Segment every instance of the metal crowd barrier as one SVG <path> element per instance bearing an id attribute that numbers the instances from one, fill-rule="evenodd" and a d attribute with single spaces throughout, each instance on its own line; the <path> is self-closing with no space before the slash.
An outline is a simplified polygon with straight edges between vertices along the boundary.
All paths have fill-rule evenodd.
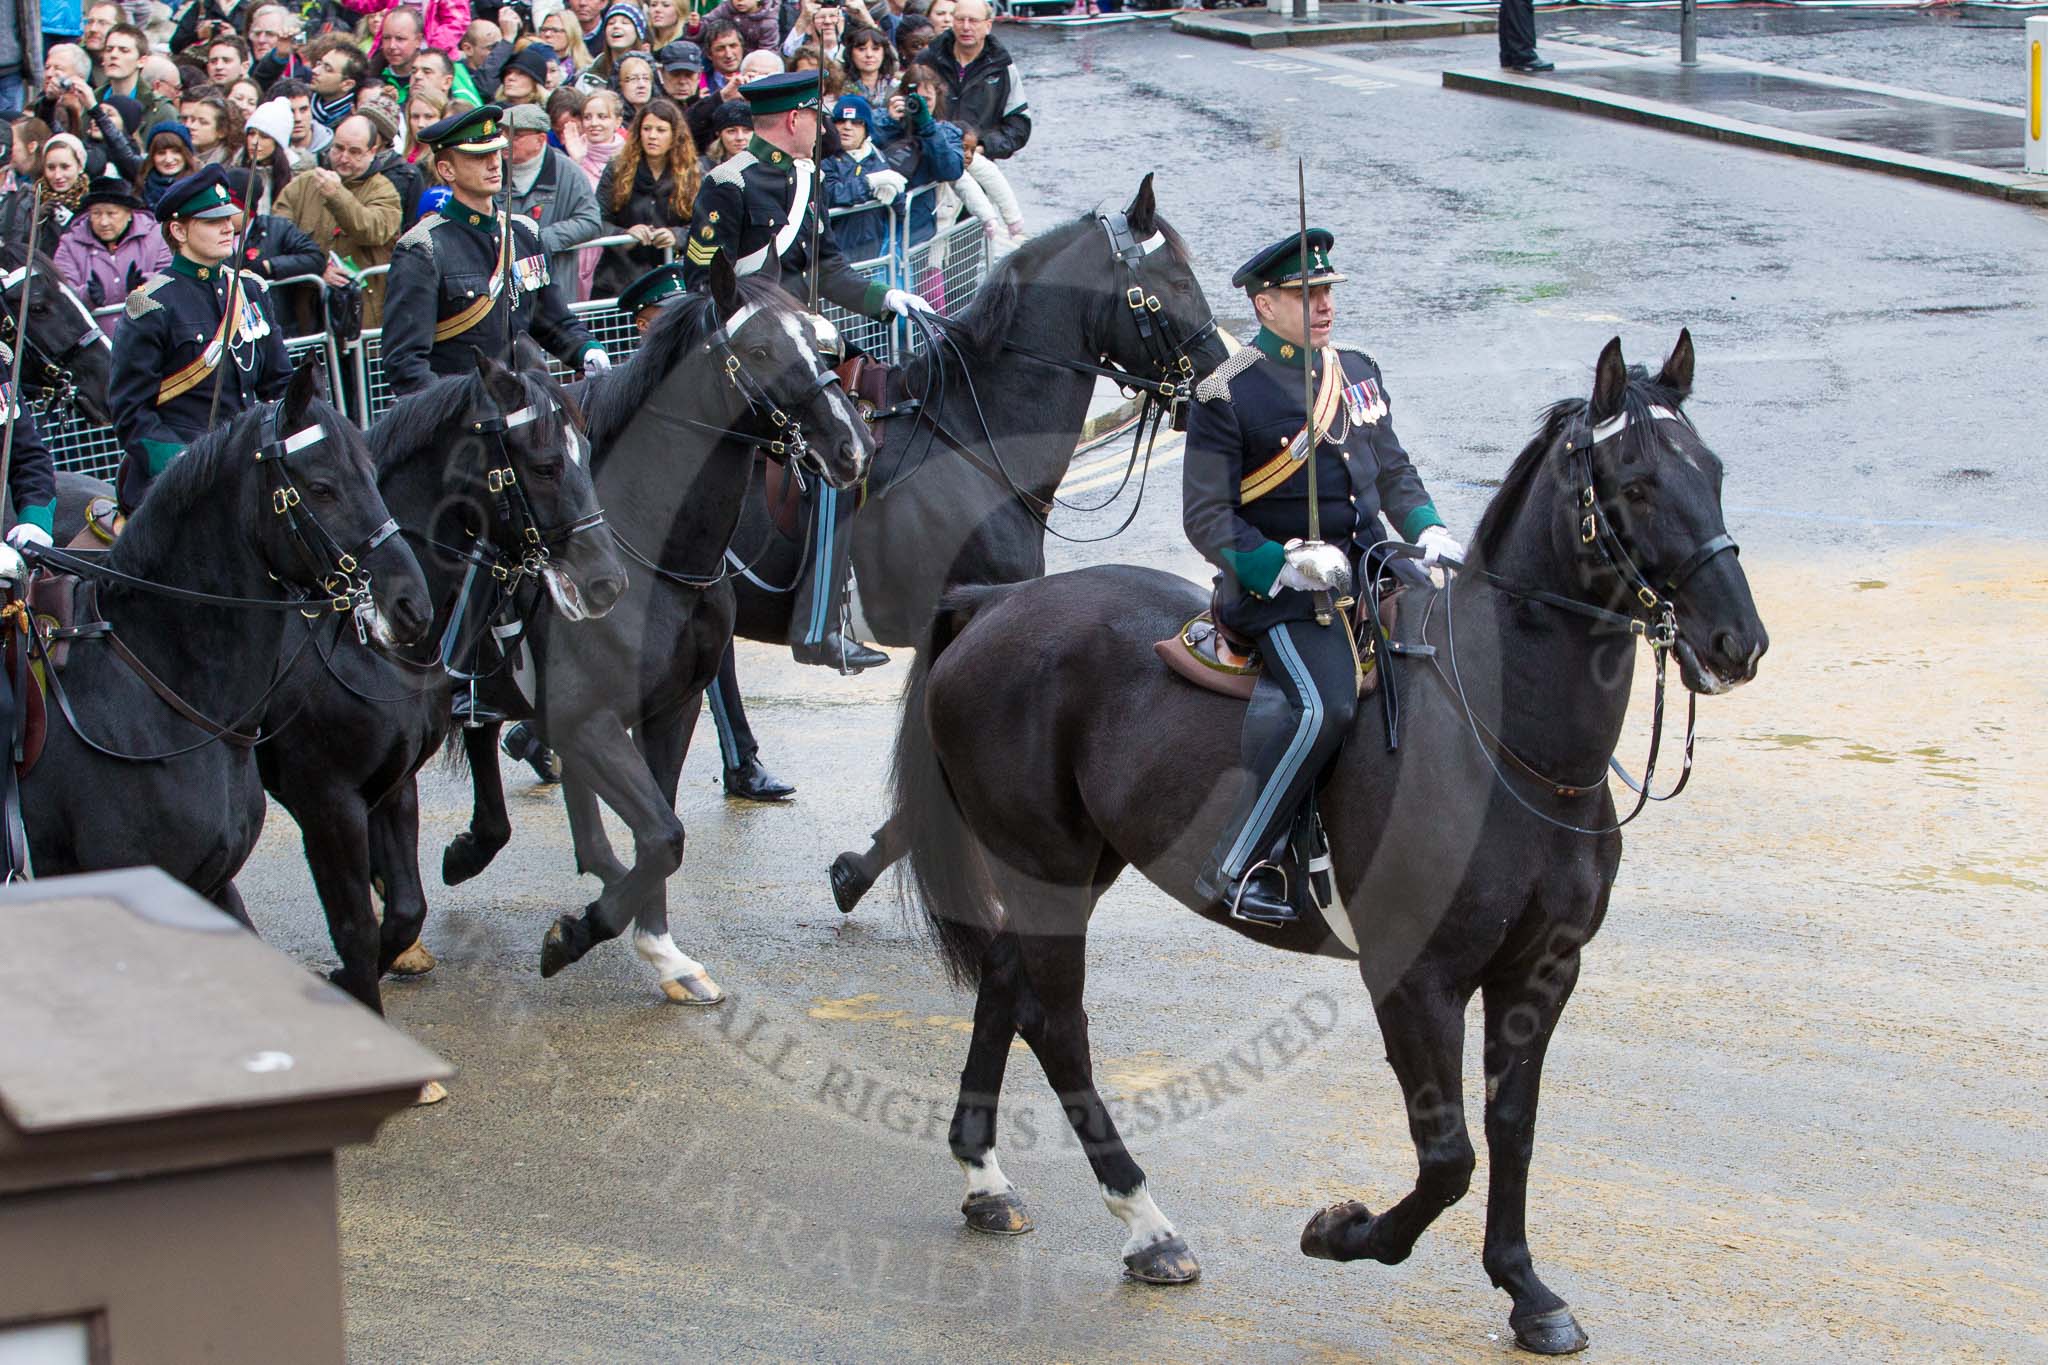
<path id="1" fill-rule="evenodd" d="M 991 265 L 987 235 L 971 214 L 923 241 L 909 242 L 909 209 L 919 195 L 937 193 L 936 185 L 909 192 L 881 211 L 889 215 L 885 254 L 851 265 L 862 276 L 921 293 L 944 312 L 959 312 L 981 287 Z M 344 348 L 327 332 L 287 338 L 286 346 L 294 361 L 312 353 L 324 368 L 330 392 L 348 417 L 366 427 L 383 415 L 395 401 L 382 366 L 382 328 L 372 328 Z M 46 400 L 32 400 L 28 405 L 58 468 L 112 480 L 122 457 L 113 428 L 84 422 L 74 410 L 61 409 Z M 923 334 L 900 321 L 868 319 L 826 302 L 821 310 L 849 342 L 868 354 L 900 364 L 923 350 Z M 570 307 L 616 363 L 636 352 L 640 337 L 632 319 L 618 310 L 614 297 L 574 303 Z M 622 234 L 595 239 L 572 250 L 636 245 L 632 237 Z M 272 288 L 322 284 L 319 275 L 303 275 L 273 282 Z M 580 378 L 550 356 L 550 369 L 560 379 Z M 831 210 L 832 218 L 877 210 L 875 205 Z M 126 305 L 119 304 L 95 310 L 98 317 L 117 316 Z M 365 276 L 388 273 L 388 265 L 363 271 Z"/>

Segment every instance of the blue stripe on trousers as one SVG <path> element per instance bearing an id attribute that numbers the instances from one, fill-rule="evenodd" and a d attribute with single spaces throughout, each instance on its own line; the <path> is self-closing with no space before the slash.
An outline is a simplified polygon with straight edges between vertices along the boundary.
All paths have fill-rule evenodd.
<path id="1" fill-rule="evenodd" d="M 816 513 L 817 525 L 814 535 L 813 552 L 813 583 L 811 617 L 805 636 L 807 644 L 821 643 L 828 631 L 831 601 L 831 579 L 835 549 L 837 490 L 820 480 L 820 496 Z"/>
<path id="2" fill-rule="evenodd" d="M 1324 722 L 1324 710 L 1320 693 L 1293 643 L 1287 624 L 1267 632 L 1271 661 L 1283 666 L 1296 685 L 1303 707 L 1293 740 L 1243 825 L 1224 862 L 1223 873 L 1232 879 L 1240 875 L 1255 849 L 1246 846 L 1262 831 L 1315 743 Z"/>
<path id="3" fill-rule="evenodd" d="M 729 769 L 739 766 L 737 746 L 722 689 L 715 679 L 706 690 L 706 699 L 712 716 L 724 767 Z"/>

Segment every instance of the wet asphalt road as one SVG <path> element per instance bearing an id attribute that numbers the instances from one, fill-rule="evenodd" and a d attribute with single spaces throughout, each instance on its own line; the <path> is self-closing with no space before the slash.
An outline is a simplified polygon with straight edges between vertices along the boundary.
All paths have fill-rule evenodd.
<path id="1" fill-rule="evenodd" d="M 1610 916 L 1552 1052 L 1530 1210 L 1536 1258 L 1609 1360 L 2022 1359 L 2048 1354 L 2040 1131 L 2048 863 L 2040 849 L 2048 527 L 2038 492 L 2048 216 L 1920 186 L 1441 90 L 1443 64 L 1492 61 L 1492 39 L 1263 56 L 1142 28 L 1014 36 L 1041 119 L 1015 177 L 1041 227 L 1158 174 L 1162 208 L 1194 245 L 1218 317 L 1247 331 L 1231 269 L 1293 220 L 1293 154 L 1310 154 L 1314 220 L 1332 227 L 1347 271 L 1339 333 L 1384 363 L 1402 431 L 1454 527 L 1469 528 L 1543 402 L 1581 391 L 1609 335 L 1653 363 L 1685 324 L 1700 345 L 1695 420 L 1729 465 L 1725 502 L 1775 645 L 1757 684 L 1703 706 L 1700 773 L 1685 801 L 1636 827 Z M 1120 1240 L 1028 1054 L 1015 1055 L 1001 1157 L 1038 1218 L 1035 1235 L 996 1242 L 964 1232 L 943 1133 L 969 1013 L 882 893 L 842 922 L 820 874 L 874 823 L 901 665 L 845 682 L 748 645 L 741 664 L 769 761 L 802 789 L 780 810 L 724 803 L 708 735 L 684 775 L 688 857 L 670 892 L 677 937 L 732 993 L 718 1012 L 663 1006 L 632 953 L 618 944 L 544 984 L 533 966 L 546 923 L 594 893 L 574 876 L 559 802 L 514 780 L 515 843 L 481 880 L 437 895 L 427 937 L 441 970 L 388 991 L 390 1018 L 462 1067 L 448 1103 L 400 1118 L 343 1164 L 351 1353 L 361 1361 L 756 1359 L 1484 1359 L 1506 1354 L 1506 1303 L 1479 1270 L 1480 1201 L 1450 1210 L 1404 1267 L 1337 1267 L 1301 1258 L 1294 1241 L 1312 1210 L 1342 1196 L 1389 1204 L 1413 1176 L 1400 1104 L 1356 975 L 1218 935 L 1129 880 L 1105 900 L 1092 943 L 1091 1021 L 1104 1088 L 1129 1103 L 1134 1151 L 1206 1266 L 1201 1286 L 1167 1293 L 1118 1283 Z M 281 813 L 240 883 L 267 938 L 312 964 L 325 961 L 324 924 Z M 1192 572 L 1170 465 L 1114 557 Z M 438 769 L 424 789 L 428 879 L 467 802 Z M 1057 567 L 1108 556 L 1058 547 Z"/>

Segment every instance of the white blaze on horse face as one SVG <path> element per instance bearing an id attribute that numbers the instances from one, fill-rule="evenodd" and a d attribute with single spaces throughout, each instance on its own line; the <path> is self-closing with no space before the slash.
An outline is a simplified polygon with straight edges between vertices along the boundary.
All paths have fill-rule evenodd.
<path id="1" fill-rule="evenodd" d="M 1143 1183 L 1128 1195 L 1117 1195 L 1105 1186 L 1101 1187 L 1104 1201 L 1109 1210 L 1124 1222 L 1130 1234 L 1122 1249 L 1121 1255 L 1128 1257 L 1177 1235 L 1173 1225 L 1157 1207 Z"/>
<path id="2" fill-rule="evenodd" d="M 567 440 L 566 445 L 568 457 L 572 463 L 580 467 L 587 466 L 589 448 L 588 443 L 582 432 L 571 425 L 567 428 Z"/>
<path id="3" fill-rule="evenodd" d="M 966 1179 L 966 1196 L 968 1200 L 1007 1193 L 1014 1189 L 1012 1182 L 1006 1177 L 993 1153 L 986 1153 L 978 1165 L 963 1159 L 955 1158 Z"/>
<path id="4" fill-rule="evenodd" d="M 837 402 L 827 397 L 824 405 L 831 412 L 834 423 L 838 429 L 836 433 L 856 455 L 855 480 L 862 474 L 866 458 L 857 419 L 848 415 L 849 402 L 841 393 Z M 787 334 L 803 355 L 814 379 L 823 372 L 823 366 L 797 314 L 784 314 L 781 320 Z M 831 323 L 813 314 L 803 314 L 803 318 L 830 327 Z M 820 472 L 825 473 L 822 461 L 817 461 Z"/>

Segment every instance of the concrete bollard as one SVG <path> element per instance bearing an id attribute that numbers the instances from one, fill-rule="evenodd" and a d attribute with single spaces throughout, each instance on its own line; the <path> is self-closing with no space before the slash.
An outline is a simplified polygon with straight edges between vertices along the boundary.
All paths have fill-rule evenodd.
<path id="1" fill-rule="evenodd" d="M 2027 100 L 2025 170 L 2034 174 L 2048 174 L 2048 138 L 2044 136 L 2044 118 L 2048 118 L 2048 109 L 2044 109 L 2044 101 L 2048 101 L 2048 17 L 2029 17 L 2025 25 L 2026 44 Z"/>

